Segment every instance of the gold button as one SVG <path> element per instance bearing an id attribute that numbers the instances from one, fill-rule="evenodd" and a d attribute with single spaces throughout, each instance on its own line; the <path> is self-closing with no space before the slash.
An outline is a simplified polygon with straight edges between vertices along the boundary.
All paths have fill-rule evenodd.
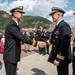
<path id="1" fill-rule="evenodd" d="M 55 45 L 52 46 L 55 47 Z"/>
<path id="2" fill-rule="evenodd" d="M 60 55 L 62 54 L 60 53 L 59 53 Z"/>
<path id="3" fill-rule="evenodd" d="M 58 36 L 55 37 L 58 38 Z"/>

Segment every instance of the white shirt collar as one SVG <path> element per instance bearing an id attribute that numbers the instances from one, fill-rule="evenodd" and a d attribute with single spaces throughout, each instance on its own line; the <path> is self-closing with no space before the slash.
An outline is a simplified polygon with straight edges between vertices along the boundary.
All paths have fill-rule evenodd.
<path id="1" fill-rule="evenodd" d="M 19 24 L 15 19 L 16 24 L 19 25 Z"/>
<path id="2" fill-rule="evenodd" d="M 64 19 L 62 19 L 58 21 L 56 25 L 57 25 Z"/>
<path id="3" fill-rule="evenodd" d="M 13 20 L 17 23 L 15 24 L 19 25 L 19 24 L 14 18 Z"/>

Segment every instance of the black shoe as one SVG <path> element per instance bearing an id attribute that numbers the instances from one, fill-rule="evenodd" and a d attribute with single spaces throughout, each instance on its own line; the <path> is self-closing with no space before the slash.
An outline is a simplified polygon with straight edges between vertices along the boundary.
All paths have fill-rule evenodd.
<path id="1" fill-rule="evenodd" d="M 49 52 L 46 53 L 49 55 Z"/>
<path id="2" fill-rule="evenodd" d="M 40 55 L 42 54 L 40 53 L 39 53 Z"/>
<path id="3" fill-rule="evenodd" d="M 32 51 L 28 50 L 26 51 L 30 52 Z"/>
<path id="4" fill-rule="evenodd" d="M 25 53 L 27 53 L 27 50 L 24 50 Z"/>
<path id="5" fill-rule="evenodd" d="M 21 50 L 24 51 L 26 54 L 27 52 L 27 50 L 23 49 Z"/>
<path id="6" fill-rule="evenodd" d="M 45 55 L 47 54 L 42 54 Z"/>
<path id="7" fill-rule="evenodd" d="M 47 53 L 48 55 L 50 54 L 48 53 Z"/>

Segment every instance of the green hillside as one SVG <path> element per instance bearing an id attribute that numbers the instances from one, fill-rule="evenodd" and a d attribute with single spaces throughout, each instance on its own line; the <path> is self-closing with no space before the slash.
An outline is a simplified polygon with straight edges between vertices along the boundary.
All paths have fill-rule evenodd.
<path id="1" fill-rule="evenodd" d="M 39 26 L 40 25 L 44 27 L 46 26 L 48 28 L 51 23 L 52 25 L 52 22 L 45 18 L 38 16 L 25 16 L 24 15 L 23 20 L 20 24 L 20 28 L 30 28 L 30 27 L 34 28 L 35 26 Z M 0 30 L 4 30 L 6 26 L 9 21 L 11 16 L 7 13 L 4 11 L 0 11 Z"/>
<path id="2" fill-rule="evenodd" d="M 9 22 L 10 17 L 9 14 L 3 11 L 0 11 L 0 30 L 1 30 L 5 29 L 5 25 L 6 27 L 8 20 Z"/>

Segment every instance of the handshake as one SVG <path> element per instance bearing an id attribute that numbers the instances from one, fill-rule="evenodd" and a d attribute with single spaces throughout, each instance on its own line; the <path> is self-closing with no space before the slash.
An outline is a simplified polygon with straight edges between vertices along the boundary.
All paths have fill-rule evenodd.
<path id="1" fill-rule="evenodd" d="M 46 43 L 42 41 L 38 41 L 38 45 L 40 48 L 44 48 L 46 45 Z"/>

